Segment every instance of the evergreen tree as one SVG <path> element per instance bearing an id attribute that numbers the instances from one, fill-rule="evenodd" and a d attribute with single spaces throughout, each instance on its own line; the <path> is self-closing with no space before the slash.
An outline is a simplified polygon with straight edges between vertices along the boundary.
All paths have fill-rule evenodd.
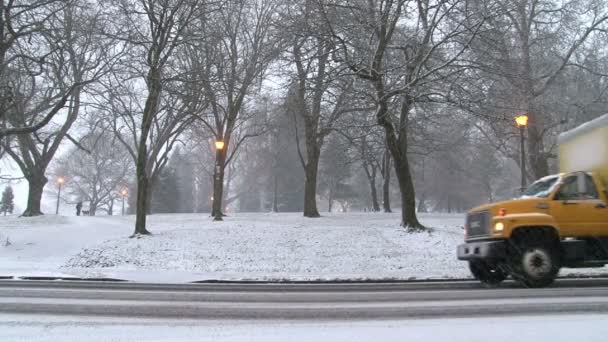
<path id="1" fill-rule="evenodd" d="M 194 185 L 195 181 L 194 176 L 194 165 L 190 159 L 189 155 L 182 153 L 181 149 L 178 146 L 172 155 L 168 167 L 174 170 L 177 196 L 176 211 L 178 213 L 194 213 L 194 194 L 195 196 Z"/>
<path id="2" fill-rule="evenodd" d="M 331 135 L 321 157 L 321 164 L 319 170 L 319 193 L 323 195 L 328 201 L 328 211 L 332 212 L 334 201 L 340 201 L 345 209 L 349 199 L 355 196 L 355 192 L 349 182 L 352 175 L 351 167 L 352 163 L 350 158 L 347 144 L 336 135 Z"/>
<path id="3" fill-rule="evenodd" d="M 176 174 L 175 170 L 170 167 L 165 167 L 161 172 L 157 181 L 153 188 L 153 193 L 151 203 L 152 213 L 176 213 L 178 209 L 178 200 L 179 194 Z"/>
<path id="4" fill-rule="evenodd" d="M 12 214 L 14 210 L 14 197 L 13 190 L 11 186 L 7 186 L 3 192 L 1 201 L 0 206 L 0 212 L 1 212 L 6 216 L 7 212 Z"/>

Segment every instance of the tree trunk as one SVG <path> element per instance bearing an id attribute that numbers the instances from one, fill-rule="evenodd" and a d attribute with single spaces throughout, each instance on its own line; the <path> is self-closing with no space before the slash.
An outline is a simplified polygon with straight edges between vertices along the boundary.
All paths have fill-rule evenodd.
<path id="1" fill-rule="evenodd" d="M 213 195 L 212 212 L 211 214 L 215 222 L 216 221 L 222 221 L 224 216 L 222 208 L 223 198 L 223 187 L 225 171 L 224 164 L 225 166 L 225 152 L 227 143 L 225 142 L 224 150 L 216 150 L 216 159 L 214 171 L 213 186 Z"/>
<path id="2" fill-rule="evenodd" d="M 372 206 L 372 210 L 375 212 L 379 212 L 380 210 L 376 186 L 376 171 L 374 168 L 371 178 L 369 179 L 370 183 L 371 195 Z"/>
<path id="3" fill-rule="evenodd" d="M 390 153 L 387 148 L 384 155 L 383 164 L 383 208 L 385 213 L 392 213 L 390 202 L 390 177 L 391 173 L 390 170 L 391 164 Z"/>
<path id="4" fill-rule="evenodd" d="M 388 103 L 384 101 L 379 104 L 376 115 L 378 122 L 385 130 L 386 134 L 387 144 L 393 158 L 401 195 L 402 220 L 401 225 L 411 232 L 418 231 L 422 231 L 426 229 L 418 220 L 416 214 L 416 208 L 415 193 L 407 153 L 408 146 L 407 143 L 407 125 L 402 121 L 399 137 L 397 137 L 393 123 L 389 120 L 388 109 Z M 402 104 L 401 121 L 405 120 L 404 116 L 408 111 L 407 104 Z"/>
<path id="5" fill-rule="evenodd" d="M 401 194 L 402 226 L 407 227 L 409 231 L 420 231 L 425 229 L 418 220 L 416 213 L 416 205 L 414 188 L 410 170 L 408 160 L 406 159 L 401 162 L 401 167 L 398 167 L 395 162 L 397 176 Z"/>
<path id="6" fill-rule="evenodd" d="M 278 212 L 278 178 L 276 174 L 274 177 L 273 200 L 272 211 L 276 213 Z"/>
<path id="7" fill-rule="evenodd" d="M 330 188 L 328 199 L 328 212 L 331 213 L 333 208 L 333 188 Z"/>
<path id="8" fill-rule="evenodd" d="M 152 180 L 148 179 L 147 183 L 146 202 L 146 214 L 149 215 L 153 214 L 154 212 L 152 204 L 152 202 L 154 194 L 154 190 L 152 184 Z"/>
<path id="9" fill-rule="evenodd" d="M 383 189 L 383 209 L 385 213 L 392 213 L 392 211 L 390 201 L 390 181 L 388 178 L 384 180 Z"/>
<path id="10" fill-rule="evenodd" d="M 148 160 L 147 143 L 149 134 L 151 130 L 154 117 L 157 113 L 158 106 L 162 90 L 162 79 L 161 70 L 157 67 L 151 67 L 148 72 L 146 80 L 148 89 L 148 94 L 143 113 L 142 123 L 137 152 L 136 173 L 137 180 L 136 219 L 134 235 L 148 235 L 152 234 L 146 229 L 146 219 L 150 206 L 149 197 L 152 193 L 148 187 L 150 182 L 147 167 Z"/>
<path id="11" fill-rule="evenodd" d="M 134 235 L 149 235 L 150 233 L 146 228 L 146 218 L 149 208 L 149 199 L 148 178 L 146 174 L 146 162 L 145 145 L 143 148 L 143 155 L 141 152 L 141 147 L 137 160 L 136 174 L 137 176 L 137 187 L 136 210 L 136 223 Z"/>
<path id="12" fill-rule="evenodd" d="M 450 213 L 452 212 L 451 205 L 450 197 L 451 196 L 447 195 L 447 212 Z"/>
<path id="13" fill-rule="evenodd" d="M 370 190 L 371 202 L 372 206 L 371 211 L 376 212 L 380 211 L 377 193 L 376 184 L 376 175 L 377 173 L 376 166 L 372 164 L 371 166 L 369 164 L 367 161 L 363 161 L 363 167 L 368 180 L 370 186 Z M 370 166 L 372 170 L 370 171 Z"/>
<path id="14" fill-rule="evenodd" d="M 152 234 L 146 229 L 146 216 L 150 209 L 150 202 L 151 190 L 149 187 L 149 178 L 147 170 L 148 157 L 147 154 L 147 147 L 146 143 L 148 134 L 150 129 L 149 125 L 145 124 L 141 134 L 138 149 L 136 168 L 137 187 L 136 210 L 136 218 L 134 235 L 148 235 Z M 144 116 L 144 122 L 147 120 Z"/>
<path id="15" fill-rule="evenodd" d="M 111 199 L 108 205 L 108 216 L 113 216 L 113 213 L 114 201 L 115 200 Z"/>
<path id="16" fill-rule="evenodd" d="M 308 153 L 308 162 L 305 169 L 305 188 L 304 211 L 304 217 L 315 218 L 320 217 L 317 207 L 316 200 L 316 194 L 317 178 L 319 158 L 319 153 Z"/>
<path id="17" fill-rule="evenodd" d="M 26 217 L 44 215 L 41 211 L 41 203 L 43 192 L 44 187 L 48 181 L 48 180 L 44 174 L 35 174 L 30 177 L 26 178 L 29 186 L 28 193 L 27 207 L 22 216 Z"/>

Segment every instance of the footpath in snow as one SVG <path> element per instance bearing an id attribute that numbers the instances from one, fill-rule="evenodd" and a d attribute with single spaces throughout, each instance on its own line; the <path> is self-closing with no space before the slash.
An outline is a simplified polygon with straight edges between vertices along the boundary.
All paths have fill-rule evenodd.
<path id="1" fill-rule="evenodd" d="M 205 214 L 186 214 L 150 215 L 148 229 L 154 233 L 152 237 L 128 238 L 133 229 L 133 217 L 66 217 L 50 215 L 33 218 L 4 217 L 0 222 L 0 276 L 31 276 L 104 277 L 143 281 L 174 282 L 201 280 L 339 280 L 460 278 L 470 276 L 466 263 L 456 260 L 456 246 L 463 241 L 463 215 L 421 215 L 422 223 L 434 229 L 431 233 L 406 233 L 398 224 L 399 214 L 366 213 L 331 214 L 317 219 L 307 219 L 296 213 L 278 214 L 233 214 L 222 222 L 214 222 Z M 604 272 L 605 268 L 593 270 L 563 271 L 579 273 Z"/>

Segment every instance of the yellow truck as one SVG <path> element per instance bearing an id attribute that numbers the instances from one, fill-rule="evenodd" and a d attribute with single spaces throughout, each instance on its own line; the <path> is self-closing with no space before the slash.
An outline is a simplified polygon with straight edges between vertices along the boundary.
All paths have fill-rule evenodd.
<path id="1" fill-rule="evenodd" d="M 602 267 L 608 263 L 608 193 L 604 185 L 608 185 L 608 113 L 560 135 L 558 140 L 559 174 L 547 176 L 531 184 L 521 197 L 508 201 L 484 205 L 470 210 L 467 214 L 465 229 L 465 243 L 458 246 L 458 259 L 468 261 L 471 274 L 483 284 L 497 285 L 509 276 L 529 287 L 542 287 L 553 283 L 561 267 Z"/>

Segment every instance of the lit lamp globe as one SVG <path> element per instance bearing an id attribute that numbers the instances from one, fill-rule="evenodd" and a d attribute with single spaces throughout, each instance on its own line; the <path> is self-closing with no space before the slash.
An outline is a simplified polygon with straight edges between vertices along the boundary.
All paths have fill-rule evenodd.
<path id="1" fill-rule="evenodd" d="M 520 128 L 526 127 L 528 122 L 528 116 L 526 115 L 519 115 L 521 116 L 517 116 L 515 119 L 517 126 Z"/>
<path id="2" fill-rule="evenodd" d="M 215 142 L 215 146 L 217 150 L 223 150 L 225 145 L 224 141 L 220 140 L 219 140 Z"/>

